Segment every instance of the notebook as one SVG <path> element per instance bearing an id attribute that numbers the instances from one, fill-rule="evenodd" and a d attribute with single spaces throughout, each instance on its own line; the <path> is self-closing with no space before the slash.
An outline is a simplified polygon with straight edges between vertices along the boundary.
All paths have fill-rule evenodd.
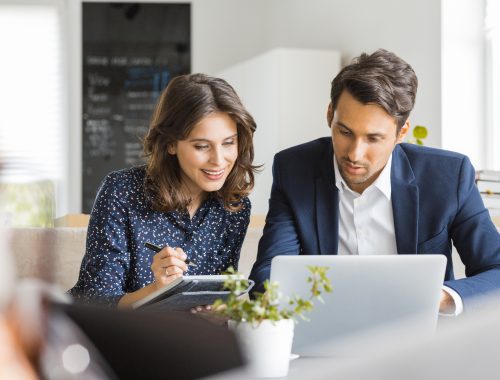
<path id="1" fill-rule="evenodd" d="M 228 275 L 199 275 L 197 276 L 184 276 L 175 280 L 169 284 L 141 299 L 132 305 L 133 309 L 142 308 L 146 308 L 165 311 L 187 311 L 194 307 L 202 305 L 209 305 L 213 303 L 218 299 L 226 300 L 230 293 L 229 291 L 224 289 L 224 282 L 228 277 Z M 248 280 L 249 284 L 248 288 L 242 294 L 247 293 L 252 287 L 254 283 L 252 280 Z"/>
<path id="2" fill-rule="evenodd" d="M 446 258 L 442 255 L 380 255 L 372 256 L 302 255 L 304 256 L 277 256 L 272 260 L 270 281 L 278 281 L 282 292 L 285 298 L 294 294 L 307 298 L 311 288 L 306 279 L 310 273 L 306 267 L 310 265 L 330 267 L 327 274 L 332 284 L 333 292 L 323 294 L 324 304 L 314 300 L 314 308 L 307 316 L 311 321 L 300 321 L 296 324 L 292 352 L 304 356 L 341 356 L 350 355 L 356 351 L 356 347 L 349 347 L 349 352 L 341 342 L 351 337 L 359 336 L 390 323 L 396 324 L 407 318 L 412 320 L 412 333 L 432 335 L 436 328 L 442 287 L 446 263 Z"/>

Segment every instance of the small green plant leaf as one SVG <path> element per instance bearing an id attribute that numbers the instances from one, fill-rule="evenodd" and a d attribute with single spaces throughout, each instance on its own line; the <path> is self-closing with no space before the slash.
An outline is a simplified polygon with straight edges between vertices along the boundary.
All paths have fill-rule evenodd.
<path id="1" fill-rule="evenodd" d="M 279 284 L 276 282 L 264 281 L 264 287 L 265 291 L 262 293 L 254 293 L 254 298 L 250 299 L 239 296 L 248 285 L 248 281 L 242 275 L 237 273 L 231 266 L 225 274 L 230 274 L 223 287 L 231 292 L 225 301 L 218 299 L 213 305 L 214 311 L 219 314 L 238 322 L 246 322 L 256 325 L 265 320 L 278 321 L 282 319 L 295 319 L 296 316 L 303 320 L 308 320 L 302 313 L 312 311 L 314 305 L 312 300 L 317 298 L 320 302 L 324 302 L 320 295 L 324 292 L 331 292 L 332 288 L 331 283 L 327 275 L 328 267 L 308 266 L 310 274 L 307 280 L 311 285 L 311 290 L 309 298 L 305 299 L 297 296 L 291 298 L 282 306 L 280 302 L 282 295 L 279 291 Z"/>
<path id="2" fill-rule="evenodd" d="M 423 145 L 418 142 L 420 139 L 424 139 L 427 137 L 428 133 L 427 128 L 423 126 L 418 125 L 414 127 L 413 131 L 413 135 L 417 140 L 417 142 L 419 145 Z"/>

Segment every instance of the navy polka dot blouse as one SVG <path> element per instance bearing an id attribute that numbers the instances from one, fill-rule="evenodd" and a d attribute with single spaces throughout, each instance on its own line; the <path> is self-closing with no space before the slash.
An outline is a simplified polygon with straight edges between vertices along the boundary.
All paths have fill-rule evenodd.
<path id="1" fill-rule="evenodd" d="M 145 247 L 144 242 L 150 242 L 158 246 L 181 247 L 191 261 L 196 263 L 197 267 L 188 266 L 188 270 L 185 275 L 212 275 L 220 274 L 230 266 L 237 268 L 241 248 L 249 222 L 251 205 L 248 198 L 244 198 L 242 210 L 235 212 L 227 211 L 219 200 L 209 199 L 204 202 L 191 219 L 188 213 L 154 211 L 146 198 L 144 186 L 145 166 L 110 173 L 105 179 L 99 190 L 92 210 L 87 234 L 86 253 L 82 262 L 78 282 L 68 293 L 80 300 L 103 302 L 114 306 L 125 293 L 135 291 L 151 283 L 154 277 L 150 268 L 155 252 Z"/>

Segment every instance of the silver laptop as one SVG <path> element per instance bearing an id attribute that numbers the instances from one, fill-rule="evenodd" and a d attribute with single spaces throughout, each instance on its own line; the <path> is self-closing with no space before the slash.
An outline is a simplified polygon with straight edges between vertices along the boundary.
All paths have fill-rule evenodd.
<path id="1" fill-rule="evenodd" d="M 304 356 L 341 356 L 350 355 L 342 341 L 346 341 L 351 337 L 358 337 L 378 329 L 382 331 L 388 324 L 396 325 L 406 319 L 412 319 L 411 329 L 413 334 L 432 334 L 436 329 L 442 287 L 445 273 L 446 259 L 443 255 L 383 255 L 371 256 L 303 255 L 305 256 L 277 256 L 271 261 L 271 281 L 279 281 L 280 290 L 286 298 L 295 294 L 307 298 L 311 289 L 307 279 L 309 272 L 307 266 L 312 265 L 329 267 L 327 274 L 333 286 L 333 292 L 323 294 L 324 304 L 316 300 L 313 311 L 307 314 L 310 321 L 299 321 L 295 328 L 292 352 Z M 356 351 L 356 347 L 349 348 Z"/>

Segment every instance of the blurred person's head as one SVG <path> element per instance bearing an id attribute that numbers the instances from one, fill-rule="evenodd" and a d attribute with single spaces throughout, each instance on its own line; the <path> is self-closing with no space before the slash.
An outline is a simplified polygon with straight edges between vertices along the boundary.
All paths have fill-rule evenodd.
<path id="1" fill-rule="evenodd" d="M 16 277 L 16 270 L 11 252 L 9 248 L 8 239 L 8 233 L 4 224 L 5 216 L 3 205 L 3 197 L 2 193 L 3 183 L 3 161 L 0 157 L 0 310 L 4 310 L 6 306 L 12 298 L 12 294 L 14 290 L 14 285 Z"/>
<path id="2" fill-rule="evenodd" d="M 39 346 L 38 344 L 40 335 L 37 333 L 33 340 L 22 333 L 22 327 L 19 320 L 20 315 L 16 311 L 14 307 L 17 272 L 13 257 L 10 248 L 8 231 L 4 224 L 5 217 L 3 205 L 2 188 L 3 180 L 2 173 L 2 161 L 0 161 L 0 379 L 22 379 L 29 380 L 38 378 L 34 368 Z"/>
<path id="3" fill-rule="evenodd" d="M 16 271 L 13 258 L 10 251 L 8 247 L 7 230 L 2 226 L 0 226 L 0 310 L 4 310 L 5 308 L 12 299 L 12 295 L 14 290 L 14 286 L 16 277 Z"/>

